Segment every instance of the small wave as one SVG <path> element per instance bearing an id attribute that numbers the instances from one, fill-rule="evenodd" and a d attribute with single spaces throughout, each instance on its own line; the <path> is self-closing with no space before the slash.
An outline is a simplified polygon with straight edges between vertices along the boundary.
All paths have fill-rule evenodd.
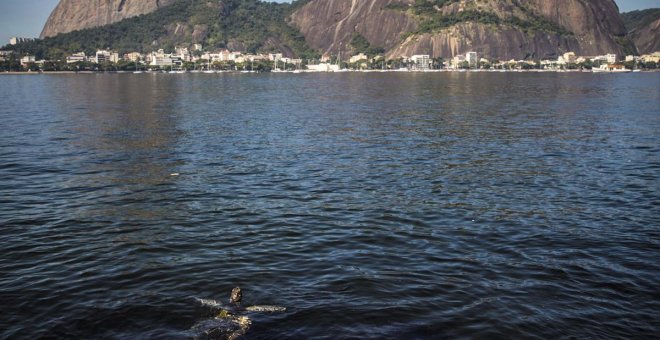
<path id="1" fill-rule="evenodd" d="M 211 299 L 207 299 L 195 298 L 195 300 L 199 302 L 201 305 L 211 307 L 222 307 L 222 304 L 215 300 Z"/>
<path id="2" fill-rule="evenodd" d="M 263 305 L 261 306 L 250 306 L 246 308 L 247 311 L 252 312 L 283 312 L 287 311 L 285 307 L 275 306 Z"/>

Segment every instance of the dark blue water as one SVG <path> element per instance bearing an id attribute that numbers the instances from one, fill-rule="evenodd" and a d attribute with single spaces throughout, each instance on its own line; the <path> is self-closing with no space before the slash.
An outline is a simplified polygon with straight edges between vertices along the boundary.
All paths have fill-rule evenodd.
<path id="1" fill-rule="evenodd" d="M 0 118 L 0 338 L 182 338 L 203 336 L 195 325 L 212 319 L 216 310 L 197 301 L 196 297 L 226 301 L 233 286 L 244 288 L 244 303 L 287 306 L 286 313 L 254 314 L 246 339 L 371 338 L 653 338 L 660 332 L 660 74 L 595 75 L 589 74 L 442 74 L 196 75 L 130 75 L 1 76 Z"/>

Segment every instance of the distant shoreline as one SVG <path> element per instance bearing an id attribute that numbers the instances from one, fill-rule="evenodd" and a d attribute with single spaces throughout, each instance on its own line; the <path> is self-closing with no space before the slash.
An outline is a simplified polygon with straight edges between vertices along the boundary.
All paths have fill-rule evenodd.
<path id="1" fill-rule="evenodd" d="M 296 72 L 291 71 L 281 72 L 247 72 L 251 74 L 262 73 L 271 73 L 275 74 L 282 73 L 298 74 L 309 73 L 416 73 L 506 73 L 582 73 L 609 74 L 618 72 L 593 72 L 590 70 L 448 70 L 444 69 L 442 70 L 429 70 L 425 71 L 411 70 L 406 71 L 396 70 L 350 70 L 335 72 L 324 72 L 304 70 Z M 0 72 L 0 75 L 47 75 L 92 74 L 134 74 L 134 71 L 38 71 L 28 72 L 24 71 L 20 72 L 13 71 L 11 72 Z M 237 71 L 223 71 L 212 74 L 240 74 L 245 72 Z M 659 73 L 660 69 L 652 69 L 650 70 L 641 70 L 637 73 Z M 154 71 L 152 72 L 146 71 L 139 74 L 169 74 L 168 72 Z M 183 74 L 205 74 L 198 72 L 186 72 Z M 623 73 L 633 73 L 631 72 L 620 72 Z"/>

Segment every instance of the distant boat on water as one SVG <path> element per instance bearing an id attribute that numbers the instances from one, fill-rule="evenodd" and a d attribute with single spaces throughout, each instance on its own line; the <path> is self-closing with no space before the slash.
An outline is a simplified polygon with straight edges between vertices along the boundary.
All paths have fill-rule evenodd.
<path id="1" fill-rule="evenodd" d="M 592 71 L 594 73 L 628 73 L 632 72 L 632 70 L 626 69 L 623 65 L 611 64 L 604 64 L 597 68 L 593 68 Z"/>

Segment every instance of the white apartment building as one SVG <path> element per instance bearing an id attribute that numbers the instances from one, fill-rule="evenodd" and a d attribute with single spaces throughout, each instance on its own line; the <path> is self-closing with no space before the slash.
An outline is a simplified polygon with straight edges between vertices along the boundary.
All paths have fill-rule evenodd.
<path id="1" fill-rule="evenodd" d="M 159 66 L 157 67 L 166 66 L 172 66 L 173 62 L 172 54 L 165 54 L 163 49 L 160 49 L 156 52 L 152 52 L 149 56 L 148 58 L 150 62 L 149 65 L 152 66 Z"/>
<path id="2" fill-rule="evenodd" d="M 410 61 L 414 64 L 413 67 L 416 70 L 428 70 L 430 69 L 432 60 L 431 61 L 430 55 L 413 55 L 410 59 Z"/>
<path id="3" fill-rule="evenodd" d="M 451 59 L 451 68 L 456 69 L 457 69 L 461 68 L 463 63 L 467 60 L 466 59 L 464 55 L 458 55 Z"/>
<path id="4" fill-rule="evenodd" d="M 470 67 L 473 68 L 479 67 L 478 66 L 478 56 L 477 52 L 467 52 L 465 56 L 465 61 L 467 61 L 468 62 Z"/>
<path id="5" fill-rule="evenodd" d="M 321 63 L 319 64 L 313 64 L 307 65 L 308 70 L 315 72 L 335 72 L 340 70 L 339 65 L 326 63 Z"/>
<path id="6" fill-rule="evenodd" d="M 20 61 L 21 65 L 24 66 L 30 63 L 35 63 L 36 61 L 35 57 L 30 55 L 25 55 L 27 56 L 22 57 Z"/>
<path id="7" fill-rule="evenodd" d="M 618 60 L 617 55 L 615 54 L 609 54 L 605 55 L 606 58 L 608 63 L 613 64 L 617 62 Z"/>
<path id="8" fill-rule="evenodd" d="M 102 63 L 107 62 L 116 63 L 119 61 L 119 57 L 118 53 L 104 50 L 98 50 L 95 55 L 94 61 L 97 63 Z"/>
<path id="9" fill-rule="evenodd" d="M 69 64 L 79 62 L 83 62 L 87 61 L 87 58 L 85 53 L 83 52 L 78 52 L 80 53 L 75 53 L 71 55 L 66 58 L 66 62 Z"/>

